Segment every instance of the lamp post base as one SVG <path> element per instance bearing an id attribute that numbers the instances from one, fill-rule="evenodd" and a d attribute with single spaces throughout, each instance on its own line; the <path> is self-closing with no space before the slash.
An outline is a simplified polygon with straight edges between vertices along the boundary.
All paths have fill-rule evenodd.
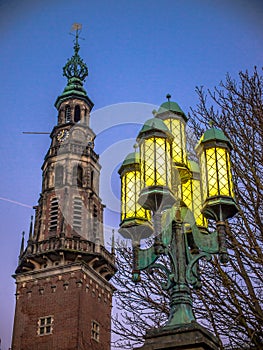
<path id="1" fill-rule="evenodd" d="M 191 324 L 187 324 L 170 330 L 158 329 L 151 330 L 147 332 L 145 342 L 143 346 L 138 348 L 134 348 L 134 350 L 197 350 L 217 350 L 220 348 L 218 339 L 211 333 L 205 328 L 200 325 L 196 322 L 192 322 Z"/>

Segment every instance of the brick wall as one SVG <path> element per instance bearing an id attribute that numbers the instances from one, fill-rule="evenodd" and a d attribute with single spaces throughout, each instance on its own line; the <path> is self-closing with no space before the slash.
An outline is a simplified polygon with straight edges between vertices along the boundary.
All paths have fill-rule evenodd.
<path id="1" fill-rule="evenodd" d="M 12 350 L 49 350 L 53 349 L 60 350 L 110 350 L 110 324 L 112 293 L 112 289 L 109 283 L 104 281 L 101 277 L 81 265 L 77 266 L 57 269 L 47 269 L 44 273 L 40 271 L 36 273 L 33 272 L 17 275 L 17 284 L 15 320 L 14 326 L 13 337 Z M 38 335 L 38 321 L 40 317 L 53 316 L 52 330 L 52 334 L 42 335 Z M 94 320 L 99 326 L 99 342 L 91 338 L 91 325 Z"/>

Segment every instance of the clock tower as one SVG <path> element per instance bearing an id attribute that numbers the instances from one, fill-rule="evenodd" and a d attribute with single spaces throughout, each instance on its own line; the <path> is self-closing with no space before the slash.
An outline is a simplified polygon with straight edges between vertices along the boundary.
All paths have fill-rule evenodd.
<path id="1" fill-rule="evenodd" d="M 103 228 L 103 205 L 99 196 L 100 167 L 98 154 L 94 150 L 95 135 L 90 126 L 90 115 L 93 105 L 82 84 L 88 74 L 87 66 L 79 56 L 79 32 L 80 26 L 76 25 L 76 37 L 74 45 L 74 53 L 63 68 L 63 74 L 68 81 L 63 93 L 56 99 L 55 106 L 58 111 L 58 120 L 51 133 L 51 144 L 44 159 L 42 167 L 42 189 L 38 203 L 35 207 L 35 216 L 34 223 L 32 218 L 27 243 L 22 239 L 19 261 L 14 277 L 16 281 L 16 301 L 12 345 L 12 350 L 110 350 L 111 309 L 113 288 L 109 281 L 116 271 L 114 253 L 107 250 L 104 245 Z"/>

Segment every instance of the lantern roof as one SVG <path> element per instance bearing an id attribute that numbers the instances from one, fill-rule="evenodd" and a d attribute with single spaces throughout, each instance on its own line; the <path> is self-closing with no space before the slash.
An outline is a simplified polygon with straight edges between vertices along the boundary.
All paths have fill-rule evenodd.
<path id="1" fill-rule="evenodd" d="M 138 135 L 138 138 L 140 138 L 143 134 L 152 132 L 159 131 L 165 134 L 168 138 L 172 139 L 174 138 L 170 131 L 166 125 L 161 119 L 154 117 L 155 118 L 148 119 L 144 124 Z"/>
<path id="2" fill-rule="evenodd" d="M 182 116 L 185 121 L 189 120 L 188 119 L 183 111 L 177 103 L 169 100 L 163 103 L 162 103 L 157 112 L 157 115 L 164 113 L 169 112 L 169 111 L 179 115 Z"/>
<path id="3" fill-rule="evenodd" d="M 227 138 L 222 130 L 212 127 L 204 132 L 200 139 L 199 144 L 214 140 L 217 141 L 222 141 L 226 143 L 231 147 L 231 144 L 228 138 Z"/>
<path id="4" fill-rule="evenodd" d="M 140 153 L 134 152 L 130 153 L 125 157 L 125 158 L 118 172 L 120 175 L 122 172 L 124 167 L 132 166 L 133 165 L 138 164 L 140 163 L 139 154 Z"/>

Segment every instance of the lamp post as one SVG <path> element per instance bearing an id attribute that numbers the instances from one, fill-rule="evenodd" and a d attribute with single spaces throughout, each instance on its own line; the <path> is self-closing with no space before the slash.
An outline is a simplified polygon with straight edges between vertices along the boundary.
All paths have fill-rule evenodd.
<path id="1" fill-rule="evenodd" d="M 170 332 L 190 326 L 195 322 L 190 288 L 201 288 L 201 282 L 198 266 L 199 259 L 211 260 L 213 254 L 219 254 L 221 263 L 227 263 L 227 253 L 225 235 L 225 220 L 235 215 L 237 211 L 233 190 L 230 165 L 231 144 L 222 131 L 213 127 L 206 131 L 201 138 L 196 148 L 199 164 L 187 159 L 185 130 L 187 118 L 177 103 L 169 101 L 171 96 L 167 95 L 168 101 L 161 105 L 154 117 L 146 121 L 139 133 L 137 140 L 139 148 L 139 153 L 135 152 L 126 158 L 119 171 L 122 184 L 122 218 L 119 232 L 126 238 L 132 239 L 133 245 L 133 282 L 140 282 L 140 271 L 157 268 L 163 270 L 166 276 L 166 281 L 162 288 L 168 291 L 170 298 L 170 313 L 167 323 L 157 331 L 161 333 Z M 140 249 L 140 240 L 151 236 L 155 238 L 152 246 L 146 249 Z M 217 228 L 215 232 L 209 232 L 207 219 L 215 220 Z M 169 259 L 168 267 L 157 261 L 162 255 Z M 176 349 L 178 347 L 154 347 L 154 349 Z M 142 349 L 152 349 L 147 341 Z"/>

